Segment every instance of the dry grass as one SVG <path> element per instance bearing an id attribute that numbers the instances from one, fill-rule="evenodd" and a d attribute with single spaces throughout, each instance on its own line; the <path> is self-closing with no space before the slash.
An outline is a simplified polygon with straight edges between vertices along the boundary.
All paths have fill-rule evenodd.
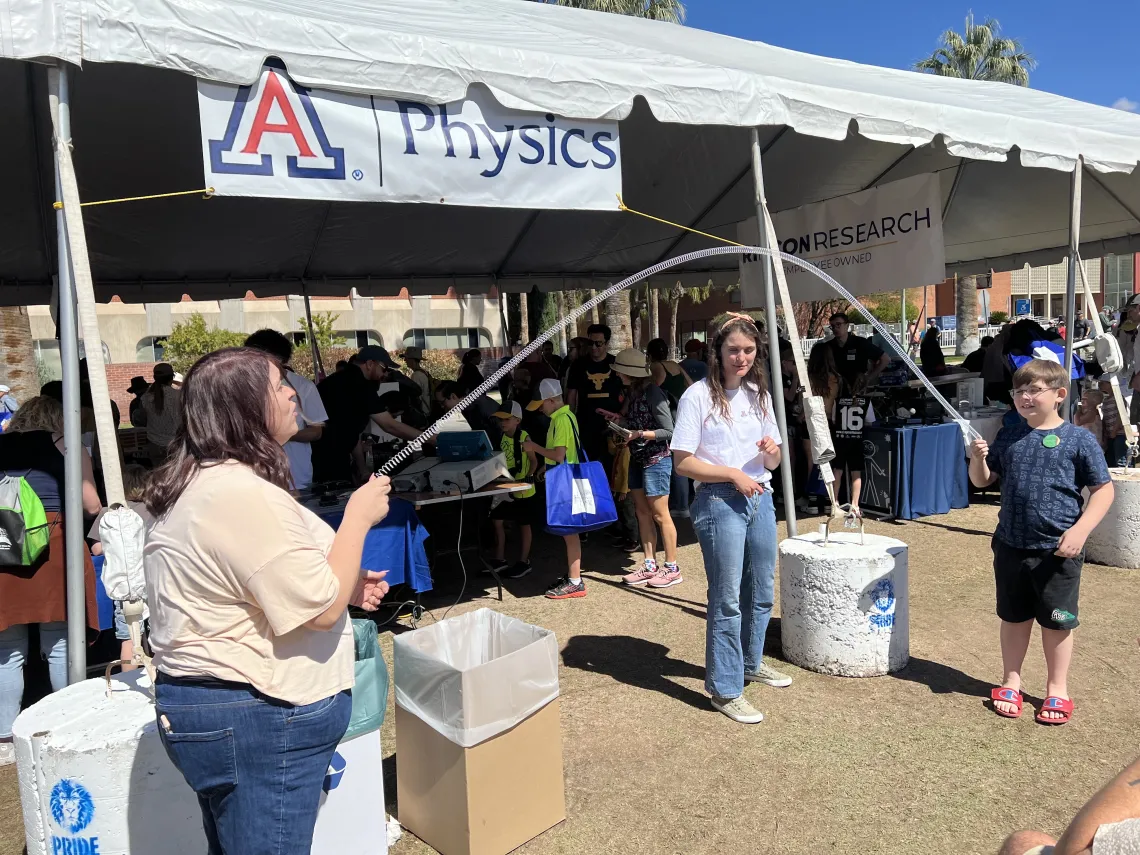
<path id="1" fill-rule="evenodd" d="M 1029 710 L 1019 722 L 998 718 L 982 704 L 1000 671 L 989 545 L 997 510 L 985 505 L 903 525 L 871 524 L 870 529 L 910 543 L 911 666 L 896 675 L 859 680 L 827 677 L 786 666 L 797 682 L 786 690 L 750 686 L 745 693 L 768 716 L 761 726 L 738 726 L 709 708 L 702 689 L 705 585 L 699 550 L 685 525 L 681 559 L 687 582 L 659 593 L 623 589 L 616 582 L 627 561 L 594 542 L 586 546 L 588 598 L 550 603 L 538 595 L 559 567 L 560 543 L 539 539 L 540 571 L 512 585 L 502 606 L 485 594 L 482 578 L 455 612 L 487 605 L 556 631 L 562 650 L 561 686 L 569 820 L 519 849 L 520 853 L 692 853 L 720 851 L 790 855 L 829 853 L 995 852 L 1003 836 L 1022 826 L 1058 833 L 1087 798 L 1135 755 L 1140 736 L 1131 692 L 1140 677 L 1135 616 L 1140 608 L 1140 586 L 1127 571 L 1088 566 L 1082 585 L 1080 629 L 1070 684 L 1078 707 L 1072 724 L 1054 729 L 1034 724 Z M 23 850 L 14 772 L 5 769 L 0 779 L 0 855 Z M 1026 692 L 1039 703 L 1045 677 L 1036 638 L 1026 668 Z M 455 599 L 459 584 L 444 570 L 433 605 L 438 616 Z M 394 757 L 384 764 L 389 807 L 397 815 Z M 431 852 L 406 832 L 393 855 Z M 395 750 L 391 715 L 382 734 L 387 752 Z M 381 636 L 391 663 L 391 633 Z"/>

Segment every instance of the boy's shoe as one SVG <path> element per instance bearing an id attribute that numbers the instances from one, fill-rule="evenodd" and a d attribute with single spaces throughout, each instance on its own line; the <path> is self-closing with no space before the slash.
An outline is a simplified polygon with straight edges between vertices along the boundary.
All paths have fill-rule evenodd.
<path id="1" fill-rule="evenodd" d="M 532 566 L 529 561 L 519 561 L 503 571 L 500 571 L 500 575 L 504 578 L 513 580 L 523 578 L 531 572 Z"/>
<path id="2" fill-rule="evenodd" d="M 545 597 L 551 599 L 567 599 L 584 597 L 586 594 L 584 583 L 581 579 L 573 580 L 567 577 L 563 577 L 553 587 L 546 592 Z"/>
<path id="3" fill-rule="evenodd" d="M 747 724 L 753 724 L 762 722 L 764 718 L 763 714 L 754 708 L 747 700 L 742 697 L 727 699 L 712 697 L 711 702 L 713 707 L 734 721 Z"/>
<path id="4" fill-rule="evenodd" d="M 16 759 L 13 742 L 0 742 L 0 767 L 12 765 L 16 762 Z"/>
<path id="5" fill-rule="evenodd" d="M 655 563 L 647 560 L 639 569 L 623 577 L 623 582 L 628 585 L 633 586 L 641 586 L 647 584 L 659 571 Z"/>
<path id="6" fill-rule="evenodd" d="M 683 579 L 678 565 L 674 564 L 664 564 L 647 583 L 649 587 L 658 589 L 671 587 L 681 583 Z"/>
<path id="7" fill-rule="evenodd" d="M 761 663 L 755 672 L 745 672 L 745 682 L 760 682 L 773 687 L 780 688 L 789 687 L 792 683 L 792 678 L 780 672 L 763 662 Z"/>
<path id="8" fill-rule="evenodd" d="M 484 570 L 484 574 L 497 574 L 501 576 L 509 567 L 508 563 L 503 559 L 491 558 L 486 563 Z"/>

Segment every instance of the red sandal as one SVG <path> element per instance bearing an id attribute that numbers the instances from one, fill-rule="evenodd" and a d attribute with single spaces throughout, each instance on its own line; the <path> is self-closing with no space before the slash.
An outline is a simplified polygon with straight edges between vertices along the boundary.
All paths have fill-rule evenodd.
<path id="1" fill-rule="evenodd" d="M 1020 691 L 1007 687 L 998 687 L 991 690 L 991 699 L 994 703 L 999 701 L 1016 705 L 1016 711 L 1012 713 L 1003 711 L 997 708 L 995 703 L 992 708 L 999 716 L 1016 719 L 1021 716 L 1023 699 Z"/>
<path id="2" fill-rule="evenodd" d="M 1049 695 L 1045 700 L 1040 711 L 1035 716 L 1036 722 L 1047 725 L 1060 725 L 1068 723 L 1072 717 L 1074 706 L 1072 700 Z M 1062 718 L 1043 718 L 1045 712 L 1062 713 Z"/>

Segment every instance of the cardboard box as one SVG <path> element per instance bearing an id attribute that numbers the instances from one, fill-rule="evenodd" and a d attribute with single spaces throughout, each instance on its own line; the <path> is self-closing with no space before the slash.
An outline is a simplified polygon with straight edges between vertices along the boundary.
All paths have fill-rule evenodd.
<path id="1" fill-rule="evenodd" d="M 556 698 L 515 726 L 467 749 L 447 739 L 417 716 L 396 706 L 398 813 L 401 824 L 444 855 L 504 855 L 566 818 L 559 702 Z"/>

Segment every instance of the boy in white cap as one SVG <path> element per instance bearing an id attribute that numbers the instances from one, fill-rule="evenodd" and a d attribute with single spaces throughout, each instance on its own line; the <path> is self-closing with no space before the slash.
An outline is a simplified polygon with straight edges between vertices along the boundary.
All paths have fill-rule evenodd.
<path id="1" fill-rule="evenodd" d="M 526 576 L 532 570 L 529 558 L 532 542 L 532 521 L 536 515 L 539 502 L 535 500 L 536 490 L 532 485 L 528 490 L 515 493 L 492 509 L 490 516 L 495 530 L 496 540 L 495 552 L 491 562 L 491 569 L 503 578 L 516 579 Z M 503 434 L 500 445 L 512 477 L 520 481 L 533 481 L 538 468 L 536 453 L 525 447 L 529 439 L 528 433 L 521 428 L 522 408 L 517 401 L 508 401 L 493 416 L 499 420 Z M 515 522 L 519 529 L 521 541 L 519 559 L 514 565 L 508 565 L 505 559 L 506 537 L 505 522 L 509 520 Z"/>
<path id="2" fill-rule="evenodd" d="M 542 455 L 549 466 L 580 462 L 577 419 L 563 400 L 561 384 L 557 380 L 546 378 L 540 382 L 537 399 L 527 405 L 530 410 L 541 409 L 551 420 L 545 448 L 530 440 L 525 443 L 524 449 Z M 583 598 L 587 593 L 581 577 L 581 542 L 578 534 L 563 535 L 566 544 L 568 574 L 547 591 L 545 597 L 552 599 Z"/>

